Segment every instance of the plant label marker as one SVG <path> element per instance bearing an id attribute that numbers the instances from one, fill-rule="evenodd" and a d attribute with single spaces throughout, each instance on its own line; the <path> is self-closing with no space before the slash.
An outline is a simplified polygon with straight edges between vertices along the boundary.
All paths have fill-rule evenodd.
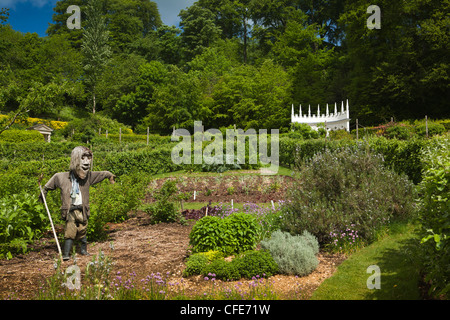
<path id="1" fill-rule="evenodd" d="M 271 200 L 272 208 L 274 211 L 275 209 L 275 208 L 273 200 Z"/>
<path id="2" fill-rule="evenodd" d="M 194 191 L 194 202 L 196 199 L 196 191 Z"/>

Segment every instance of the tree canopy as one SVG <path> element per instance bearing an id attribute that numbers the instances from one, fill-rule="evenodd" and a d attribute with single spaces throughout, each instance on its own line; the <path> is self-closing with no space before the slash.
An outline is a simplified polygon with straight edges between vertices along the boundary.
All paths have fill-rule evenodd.
<path id="1" fill-rule="evenodd" d="M 69 120 L 94 110 L 87 105 L 95 98 L 95 111 L 130 126 L 137 132 L 145 131 L 148 126 L 154 133 L 170 133 L 173 128 L 192 128 L 194 121 L 202 121 L 205 127 L 276 128 L 287 131 L 290 121 L 290 105 L 327 104 L 349 99 L 351 118 L 364 125 L 378 124 L 393 117 L 397 120 L 448 117 L 449 67 L 449 1 L 433 0 L 399 1 L 379 0 L 377 4 L 381 10 L 381 29 L 367 28 L 369 2 L 365 0 L 199 0 L 179 12 L 180 26 L 163 25 L 156 2 L 148 0 L 96 0 L 99 20 L 95 26 L 88 0 L 58 0 L 54 8 L 53 22 L 49 26 L 45 37 L 13 30 L 8 23 L 9 9 L 0 9 L 0 113 L 9 114 L 12 121 L 18 113 Z M 66 26 L 68 5 L 79 5 L 82 13 L 82 28 L 70 30 Z M 99 32 L 102 44 L 94 43 L 94 29 Z"/>

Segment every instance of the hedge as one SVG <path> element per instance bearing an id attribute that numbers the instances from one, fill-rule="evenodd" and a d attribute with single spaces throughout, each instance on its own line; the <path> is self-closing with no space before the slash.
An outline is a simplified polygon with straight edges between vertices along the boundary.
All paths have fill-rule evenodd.
<path id="1" fill-rule="evenodd" d="M 22 130 L 11 129 L 3 131 L 0 135 L 0 142 L 20 143 L 23 142 L 39 142 L 44 141 L 44 136 L 40 133 L 38 131 L 32 130 Z"/>

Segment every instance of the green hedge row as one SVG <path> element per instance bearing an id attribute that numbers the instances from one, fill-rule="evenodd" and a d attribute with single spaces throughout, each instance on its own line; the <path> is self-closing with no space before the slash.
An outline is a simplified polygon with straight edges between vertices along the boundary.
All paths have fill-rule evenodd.
<path id="1" fill-rule="evenodd" d="M 294 139 L 287 137 L 280 137 L 280 164 L 284 166 L 292 167 L 300 163 L 305 160 L 312 158 L 315 154 L 328 150 L 336 150 L 343 147 L 348 146 L 368 148 L 375 152 L 380 153 L 384 158 L 386 165 L 398 173 L 404 173 L 415 183 L 420 183 L 423 166 L 421 158 L 421 150 L 427 144 L 427 140 L 421 139 L 402 140 L 392 139 L 388 139 L 384 137 L 370 137 L 360 141 L 346 139 L 340 140 L 317 139 L 303 140 Z"/>
<path id="2" fill-rule="evenodd" d="M 44 136 L 40 133 L 38 131 L 32 130 L 22 130 L 10 129 L 3 131 L 0 135 L 0 144 L 6 142 L 12 143 L 31 142 L 40 142 L 44 141 Z"/>

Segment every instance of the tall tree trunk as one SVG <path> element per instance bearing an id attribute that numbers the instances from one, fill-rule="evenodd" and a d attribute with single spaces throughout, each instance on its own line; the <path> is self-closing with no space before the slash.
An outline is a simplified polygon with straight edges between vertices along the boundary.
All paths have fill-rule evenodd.
<path id="1" fill-rule="evenodd" d="M 93 111 L 92 109 L 93 114 L 95 114 L 96 108 L 96 98 L 95 93 L 95 89 L 94 87 L 93 96 Z"/>

